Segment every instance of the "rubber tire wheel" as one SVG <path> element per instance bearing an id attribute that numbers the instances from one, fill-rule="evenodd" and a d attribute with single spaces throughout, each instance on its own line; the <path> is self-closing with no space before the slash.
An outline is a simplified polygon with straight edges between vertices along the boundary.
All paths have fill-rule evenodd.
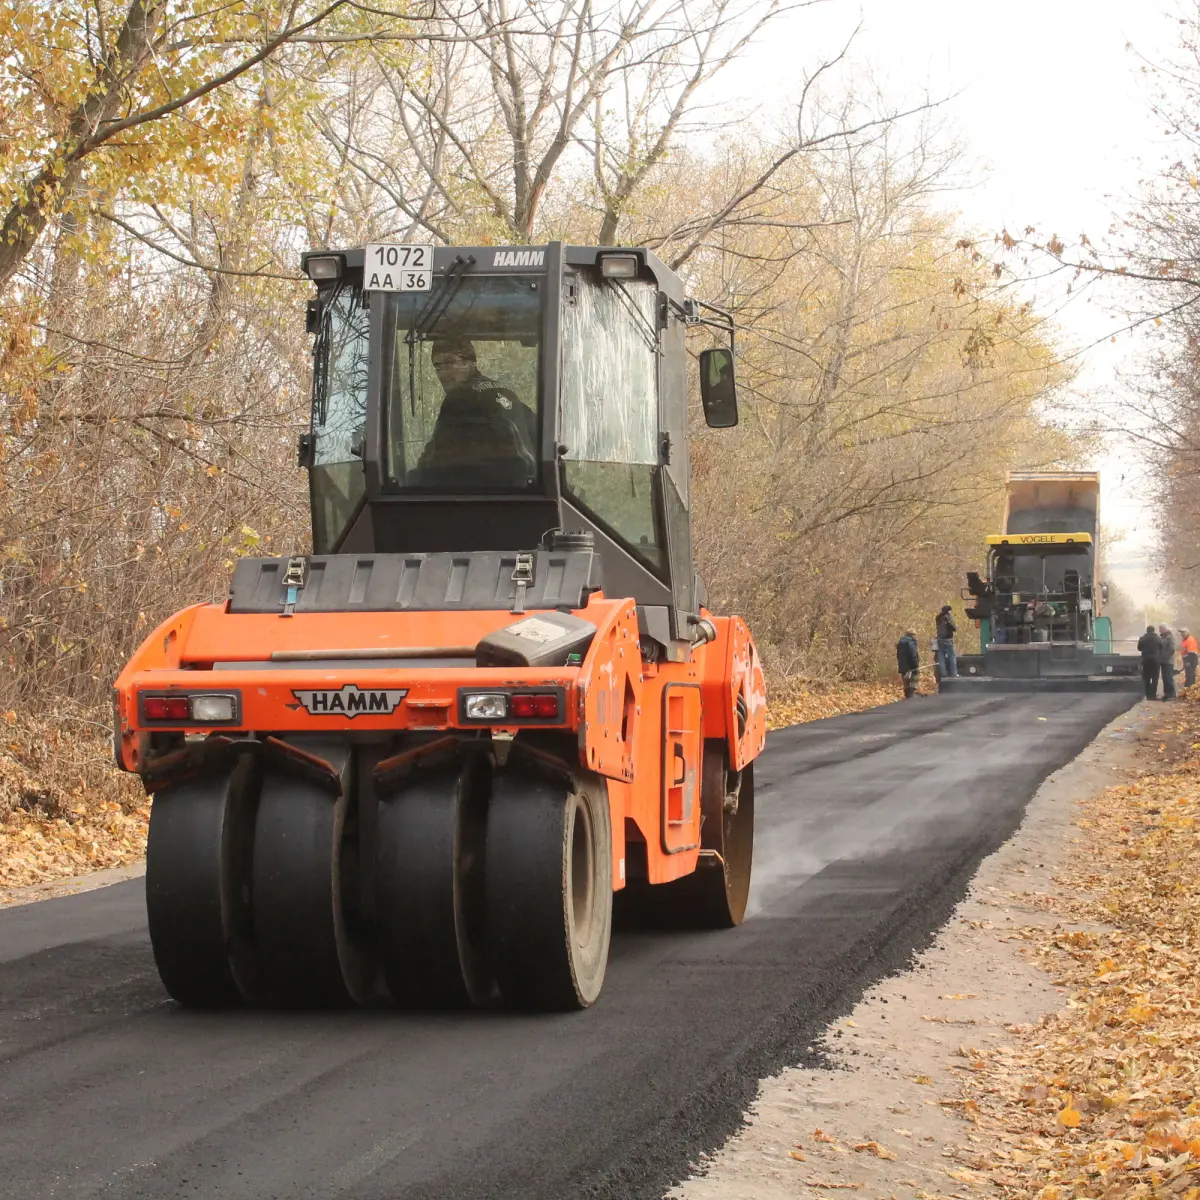
<path id="1" fill-rule="evenodd" d="M 716 929 L 737 927 L 744 919 L 751 879 L 754 829 L 754 797 L 753 762 L 741 771 L 736 812 L 725 807 L 728 774 L 726 750 L 719 742 L 705 747 L 702 780 L 702 848 L 714 850 L 721 856 L 718 861 L 701 859 L 693 873 L 667 884 L 650 885 L 643 882 L 624 889 L 630 894 L 622 897 L 622 922 L 628 928 L 688 929 Z"/>
<path id="2" fill-rule="evenodd" d="M 481 758 L 471 758 L 461 769 L 419 772 L 415 781 L 394 797 L 380 801 L 376 829 L 376 920 L 384 979 L 395 1002 L 406 1007 L 460 1008 L 484 1004 L 493 992 L 484 945 L 484 857 L 489 765 Z"/>
<path id="3" fill-rule="evenodd" d="M 754 836 L 754 765 L 749 762 L 741 773 L 736 811 L 731 813 L 724 807 L 725 777 L 725 756 L 723 751 L 708 751 L 706 755 L 706 770 L 709 752 L 718 757 L 720 772 L 720 811 L 722 868 L 702 867 L 693 876 L 697 884 L 697 915 L 706 928 L 729 928 L 739 926 L 744 920 L 751 880 Z M 718 803 L 715 796 L 711 808 L 715 822 Z M 710 808 L 705 808 L 707 819 Z"/>
<path id="4" fill-rule="evenodd" d="M 145 884 L 148 926 L 154 958 L 162 982 L 173 999 L 188 1007 L 211 1008 L 235 1005 L 252 996 L 254 985 L 250 946 L 249 871 L 254 765 L 248 758 L 220 775 L 184 782 L 158 792 L 152 802 L 147 844 Z"/>
<path id="5" fill-rule="evenodd" d="M 254 925 L 267 996 L 274 1003 L 290 1007 L 333 1007 L 364 1002 L 371 990 L 371 974 L 365 949 L 351 935 L 344 918 L 341 845 L 348 800 L 296 777 L 268 770 L 263 783 L 256 822 L 253 876 Z"/>
<path id="6" fill-rule="evenodd" d="M 590 1006 L 600 994 L 607 964 L 612 930 L 612 869 L 611 824 L 606 783 L 595 776 L 576 780 L 574 784 L 498 770 L 494 777 L 488 817 L 485 868 L 488 948 L 492 971 L 504 1002 L 512 1008 L 549 1011 L 581 1009 Z"/>

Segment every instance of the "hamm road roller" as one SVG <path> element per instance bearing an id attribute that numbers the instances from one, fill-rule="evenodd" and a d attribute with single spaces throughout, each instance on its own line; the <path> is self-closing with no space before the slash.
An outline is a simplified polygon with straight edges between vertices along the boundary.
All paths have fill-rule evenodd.
<path id="1" fill-rule="evenodd" d="M 148 923 L 157 968 L 169 994 L 185 1005 L 329 1006 L 390 997 L 401 1006 L 569 1009 L 590 1006 L 602 989 L 611 938 L 614 893 L 627 888 L 639 910 L 710 927 L 736 926 L 744 917 L 753 846 L 753 762 L 765 741 L 765 682 L 750 632 L 740 618 L 710 615 L 693 562 L 689 513 L 687 332 L 704 328 L 712 345 L 699 354 L 700 401 L 710 427 L 737 424 L 732 321 L 727 313 L 687 297 L 678 277 L 649 250 L 550 244 L 538 247 L 439 247 L 389 244 L 305 255 L 302 268 L 317 290 L 306 311 L 315 346 L 311 424 L 298 449 L 311 483 L 312 553 L 238 561 L 224 602 L 190 606 L 157 627 L 115 683 L 115 756 L 153 794 L 146 868 Z"/>

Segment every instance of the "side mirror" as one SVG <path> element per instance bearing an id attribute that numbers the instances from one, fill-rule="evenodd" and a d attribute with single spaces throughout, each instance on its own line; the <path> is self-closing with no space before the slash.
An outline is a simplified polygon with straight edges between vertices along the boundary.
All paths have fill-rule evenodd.
<path id="1" fill-rule="evenodd" d="M 320 325 L 320 310 L 319 301 L 315 298 L 310 298 L 306 304 L 306 334 L 313 335 L 319 331 Z"/>
<path id="2" fill-rule="evenodd" d="M 297 447 L 297 467 L 302 468 L 310 468 L 314 465 L 315 455 L 315 434 L 310 432 L 299 435 Z"/>
<path id="3" fill-rule="evenodd" d="M 715 348 L 700 352 L 699 361 L 701 395 L 706 423 L 709 427 L 718 429 L 735 427 L 739 422 L 732 350 L 725 348 Z"/>
<path id="4" fill-rule="evenodd" d="M 1103 604 L 1107 605 L 1109 600 L 1109 589 L 1106 583 L 1099 584 L 1101 600 Z"/>

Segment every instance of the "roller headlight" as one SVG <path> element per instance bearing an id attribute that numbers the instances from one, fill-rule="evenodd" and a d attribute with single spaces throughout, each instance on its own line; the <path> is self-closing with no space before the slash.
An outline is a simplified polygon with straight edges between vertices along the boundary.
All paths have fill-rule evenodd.
<path id="1" fill-rule="evenodd" d="M 492 721 L 505 719 L 508 715 L 509 707 L 508 695 L 500 693 L 474 693 L 464 696 L 464 715 L 469 720 Z"/>
<path id="2" fill-rule="evenodd" d="M 194 695 L 191 699 L 191 716 L 194 721 L 202 723 L 220 723 L 233 721 L 236 711 L 235 699 L 232 695 L 214 694 L 212 695 Z"/>

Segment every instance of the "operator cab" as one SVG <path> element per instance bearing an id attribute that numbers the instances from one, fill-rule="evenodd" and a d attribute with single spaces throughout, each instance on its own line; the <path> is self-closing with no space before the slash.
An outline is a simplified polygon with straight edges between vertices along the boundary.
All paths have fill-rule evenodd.
<path id="1" fill-rule="evenodd" d="M 1037 642 L 1068 643 L 1093 642 L 1096 610 L 1093 581 L 1093 539 L 1087 532 L 1072 533 L 1014 534 L 988 536 L 987 579 L 981 579 L 977 573 L 969 573 L 965 597 L 973 602 L 967 617 L 988 621 L 992 643 L 1001 646 Z"/>
<path id="2" fill-rule="evenodd" d="M 303 268 L 319 289 L 309 308 L 309 328 L 315 335 L 312 425 L 301 442 L 300 462 L 310 470 L 314 554 L 434 554 L 534 550 L 557 530 L 591 533 L 607 594 L 634 597 L 646 632 L 677 657 L 685 650 L 701 602 L 692 561 L 689 509 L 686 330 L 700 323 L 720 328 L 729 345 L 700 354 L 701 392 L 708 424 L 723 428 L 737 423 L 730 317 L 686 297 L 679 277 L 648 250 L 550 245 L 542 247 L 475 247 L 381 246 L 305 255 Z"/>

